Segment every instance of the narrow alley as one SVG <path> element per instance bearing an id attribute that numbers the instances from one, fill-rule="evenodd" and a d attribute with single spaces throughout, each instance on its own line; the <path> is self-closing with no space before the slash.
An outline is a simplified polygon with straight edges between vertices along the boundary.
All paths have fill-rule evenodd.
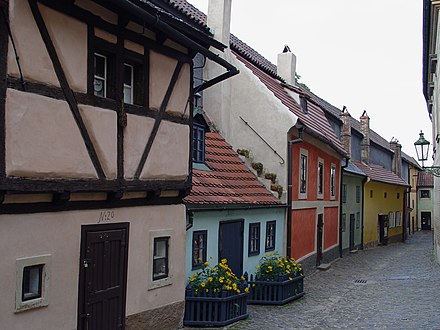
<path id="1" fill-rule="evenodd" d="M 329 271 L 317 271 L 307 276 L 305 283 L 306 296 L 285 306 L 249 306 L 249 319 L 229 327 L 229 329 L 294 329 L 313 328 L 317 329 L 336 328 L 359 329 L 440 329 L 440 267 L 434 262 L 432 251 L 432 231 L 422 231 L 412 236 L 404 243 L 398 243 L 366 250 L 346 256 L 333 263 Z"/>

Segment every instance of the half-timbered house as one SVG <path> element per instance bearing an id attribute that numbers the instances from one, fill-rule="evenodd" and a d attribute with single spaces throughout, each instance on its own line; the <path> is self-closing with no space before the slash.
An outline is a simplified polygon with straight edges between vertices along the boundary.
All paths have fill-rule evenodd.
<path id="1" fill-rule="evenodd" d="M 0 327 L 4 329 L 129 329 L 178 328 L 183 316 L 185 265 L 185 207 L 182 201 L 191 188 L 192 81 L 193 57 L 198 53 L 217 63 L 224 72 L 214 79 L 197 86 L 200 91 L 238 72 L 234 67 L 207 49 L 211 47 L 223 50 L 224 46 L 210 37 L 208 29 L 195 24 L 166 1 L 114 0 L 106 1 L 0 0 L 0 239 L 2 250 L 0 261 Z"/>

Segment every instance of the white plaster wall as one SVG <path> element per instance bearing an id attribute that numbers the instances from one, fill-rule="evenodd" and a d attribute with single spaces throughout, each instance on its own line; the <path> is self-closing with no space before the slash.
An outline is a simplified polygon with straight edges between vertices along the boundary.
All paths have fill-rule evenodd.
<path id="1" fill-rule="evenodd" d="M 151 179 L 166 179 L 183 180 L 188 176 L 189 170 L 189 137 L 190 135 L 189 126 L 170 122 L 162 121 L 160 125 L 155 139 L 141 175 L 142 179 L 150 178 Z"/>
<path id="2" fill-rule="evenodd" d="M 240 70 L 240 74 L 231 79 L 232 86 L 231 89 L 232 100 L 231 113 L 231 123 L 232 131 L 231 138 L 227 141 L 232 145 L 234 149 L 241 148 L 250 149 L 256 162 L 262 162 L 267 171 L 276 173 L 280 184 L 286 188 L 287 184 L 287 146 L 288 132 L 296 123 L 298 118 L 285 106 L 281 102 L 273 93 L 269 91 L 263 83 L 248 69 L 239 61 L 234 56 L 232 64 Z M 281 160 L 239 117 L 243 117 L 283 158 L 286 163 L 280 164 Z"/>
<path id="3" fill-rule="evenodd" d="M 188 102 L 189 101 L 190 87 L 189 83 L 191 78 L 190 72 L 191 68 L 189 64 L 184 64 L 180 73 L 177 81 L 173 91 L 170 98 L 166 111 L 170 113 L 179 114 L 185 114 L 185 117 L 189 117 L 190 111 L 190 106 Z M 166 87 L 163 88 L 166 89 Z"/>
<path id="4" fill-rule="evenodd" d="M 34 94 L 8 89 L 6 97 L 6 170 L 7 175 L 12 176 L 47 178 L 98 178 L 89 156 L 86 147 L 70 110 L 66 102 L 61 100 L 57 100 Z"/>
<path id="5" fill-rule="evenodd" d="M 73 18 L 41 5 L 41 12 L 46 25 L 68 81 L 71 88 L 76 91 L 85 93 L 87 90 L 87 25 Z"/>
<path id="6" fill-rule="evenodd" d="M 94 146 L 103 169 L 107 179 L 115 179 L 117 176 L 117 116 L 116 112 L 90 106 L 80 104 L 79 109 L 88 132 Z"/>
<path id="7" fill-rule="evenodd" d="M 170 82 L 177 63 L 177 60 L 158 53 L 154 51 L 150 51 L 150 70 L 149 85 L 150 89 L 149 92 L 149 96 L 150 108 L 159 109 L 168 87 Z M 189 83 L 189 80 L 186 81 Z"/>
<path id="8" fill-rule="evenodd" d="M 2 329 L 25 329 L 40 330 L 55 329 L 59 330 L 76 329 L 81 224 L 97 224 L 102 210 L 89 210 L 52 213 L 9 215 L 0 215 L 0 240 L 4 248 L 0 260 L 0 317 Z M 183 205 L 151 206 L 114 209 L 114 218 L 110 220 L 111 223 L 130 222 L 129 244 L 127 299 L 126 312 L 127 316 L 143 311 L 184 300 L 185 254 L 185 209 Z M 16 276 L 15 262 L 17 258 L 36 256 L 50 253 L 52 260 L 52 268 L 50 284 L 50 300 L 48 306 L 20 313 L 14 315 Z M 150 257 L 149 230 L 173 229 L 175 234 L 172 238 L 173 274 L 172 284 L 153 290 L 147 288 L 147 278 L 152 275 L 147 272 Z"/>
<path id="9" fill-rule="evenodd" d="M 14 0 L 9 2 L 9 16 L 12 33 L 17 50 L 18 55 L 20 59 L 20 63 L 24 78 L 28 80 L 42 82 L 51 85 L 60 86 L 55 74 L 52 63 L 50 59 L 35 22 L 27 0 Z M 18 67 L 16 63 L 14 51 L 11 42 L 9 42 L 8 53 L 8 74 L 14 76 L 19 77 L 19 72 Z M 29 57 L 28 54 L 35 54 Z"/>

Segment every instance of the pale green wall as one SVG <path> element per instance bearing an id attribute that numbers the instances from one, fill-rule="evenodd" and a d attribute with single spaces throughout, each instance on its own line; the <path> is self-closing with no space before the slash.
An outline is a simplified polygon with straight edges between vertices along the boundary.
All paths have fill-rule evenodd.
<path id="1" fill-rule="evenodd" d="M 354 241 L 355 247 L 361 244 L 362 226 L 362 209 L 363 189 L 362 185 L 363 177 L 351 175 L 344 173 L 343 180 L 343 184 L 347 184 L 347 193 L 346 202 L 342 204 L 342 214 L 346 214 L 345 231 L 342 232 L 342 242 L 343 249 L 349 249 L 350 222 L 350 214 L 354 214 L 356 219 L 357 214 L 359 211 L 359 228 L 356 227 L 356 220 L 355 223 L 355 230 Z M 360 202 L 356 204 L 356 186 L 360 186 Z"/>
<path id="2" fill-rule="evenodd" d="M 434 226 L 433 209 L 433 192 L 434 194 L 433 188 L 425 187 L 421 187 L 417 189 L 417 196 L 418 200 L 417 204 L 419 221 L 418 225 L 419 225 L 418 229 L 421 229 L 421 212 L 431 212 L 431 228 L 435 227 Z M 420 191 L 422 190 L 429 190 L 430 192 L 430 198 L 420 198 Z"/>
<path id="3" fill-rule="evenodd" d="M 211 265 L 218 264 L 218 246 L 219 222 L 223 221 L 244 219 L 243 272 L 254 273 L 261 257 L 265 254 L 265 246 L 266 222 L 271 221 L 276 221 L 276 241 L 275 250 L 284 255 L 283 245 L 285 230 L 285 208 L 270 208 L 268 209 L 256 209 L 228 211 L 212 211 L 194 212 L 194 216 L 193 227 L 186 232 L 186 270 L 187 278 L 193 274 L 191 261 L 193 232 L 200 230 L 207 230 L 207 258 Z M 248 241 L 249 223 L 254 223 L 261 222 L 260 255 L 248 257 Z"/>

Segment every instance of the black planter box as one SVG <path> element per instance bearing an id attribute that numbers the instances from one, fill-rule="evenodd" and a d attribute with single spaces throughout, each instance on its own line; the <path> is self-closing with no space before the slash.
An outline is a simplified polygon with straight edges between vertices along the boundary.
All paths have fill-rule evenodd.
<path id="1" fill-rule="evenodd" d="M 220 294 L 204 293 L 203 292 L 196 296 L 194 294 L 193 289 L 187 287 L 185 294 L 185 311 L 183 325 L 188 326 L 219 327 L 231 324 L 237 321 L 244 319 L 248 317 L 247 307 L 248 293 L 242 293 L 238 294 L 230 291 L 223 290 Z"/>
<path id="2" fill-rule="evenodd" d="M 300 298 L 304 295 L 304 287 L 303 283 L 304 275 L 293 278 L 290 281 L 288 276 L 281 276 L 276 280 L 271 281 L 265 280 L 261 280 L 258 278 L 251 275 L 248 283 L 250 286 L 250 290 L 248 300 L 249 305 L 250 304 L 282 305 Z"/>

